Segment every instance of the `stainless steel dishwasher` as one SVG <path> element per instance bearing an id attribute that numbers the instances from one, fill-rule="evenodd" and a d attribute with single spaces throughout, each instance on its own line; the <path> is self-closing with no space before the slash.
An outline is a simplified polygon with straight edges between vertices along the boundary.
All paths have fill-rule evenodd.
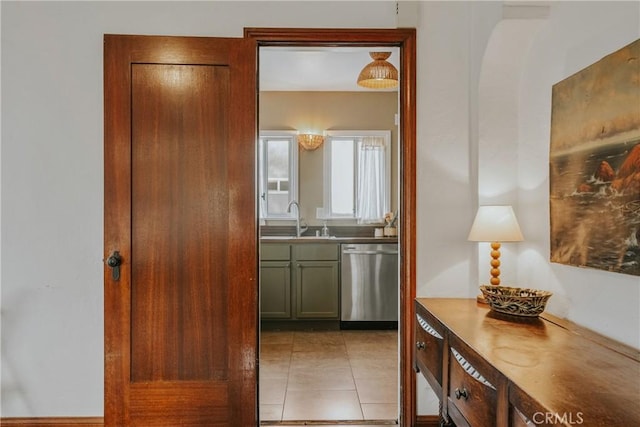
<path id="1" fill-rule="evenodd" d="M 341 244 L 341 328 L 345 329 L 366 328 L 397 328 L 398 314 L 399 277 L 398 264 L 398 243 L 386 243 L 382 244 Z"/>

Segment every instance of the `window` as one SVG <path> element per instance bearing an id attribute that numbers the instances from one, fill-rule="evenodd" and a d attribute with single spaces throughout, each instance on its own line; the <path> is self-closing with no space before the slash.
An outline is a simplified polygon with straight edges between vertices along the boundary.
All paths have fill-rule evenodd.
<path id="1" fill-rule="evenodd" d="M 390 186 L 391 164 L 390 131 L 328 131 L 324 147 L 324 214 L 326 218 L 334 218 L 355 219 L 360 223 L 378 223 L 383 222 L 384 214 L 390 210 Z"/>
<path id="2" fill-rule="evenodd" d="M 288 219 L 295 218 L 295 212 L 287 213 L 287 207 L 290 201 L 297 199 L 297 158 L 298 152 L 295 137 L 295 132 L 289 131 L 261 131 L 259 141 L 259 177 L 260 219 Z"/>

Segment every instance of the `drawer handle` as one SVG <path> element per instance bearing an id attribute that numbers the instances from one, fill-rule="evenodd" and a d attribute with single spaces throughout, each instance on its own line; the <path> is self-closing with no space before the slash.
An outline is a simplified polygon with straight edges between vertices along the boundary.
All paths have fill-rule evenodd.
<path id="1" fill-rule="evenodd" d="M 464 400 L 467 400 L 469 396 L 469 394 L 467 390 L 463 387 L 461 391 L 459 388 L 456 388 L 455 391 L 455 395 L 456 399 L 461 400 L 459 399 L 464 398 Z"/>
<path id="2" fill-rule="evenodd" d="M 426 346 L 425 342 L 418 341 L 417 343 L 416 341 L 416 348 L 419 350 L 423 350 L 427 347 Z"/>

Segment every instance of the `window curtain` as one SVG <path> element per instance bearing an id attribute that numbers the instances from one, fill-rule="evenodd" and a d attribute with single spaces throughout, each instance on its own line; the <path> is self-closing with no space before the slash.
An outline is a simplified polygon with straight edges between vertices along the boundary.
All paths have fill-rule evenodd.
<path id="1" fill-rule="evenodd" d="M 356 207 L 356 216 L 358 223 L 365 224 L 384 222 L 384 217 L 388 208 L 385 204 L 386 198 L 385 171 L 385 150 L 388 149 L 385 145 L 385 139 L 382 137 L 363 137 L 358 146 L 357 194 Z"/>

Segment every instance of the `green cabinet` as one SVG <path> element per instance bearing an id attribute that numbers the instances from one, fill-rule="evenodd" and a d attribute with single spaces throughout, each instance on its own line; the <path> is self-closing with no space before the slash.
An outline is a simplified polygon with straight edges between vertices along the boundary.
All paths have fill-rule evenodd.
<path id="1" fill-rule="evenodd" d="M 283 319 L 287 319 L 291 317 L 291 288 L 290 281 L 291 273 L 289 261 L 261 261 L 260 304 L 260 312 L 262 318 Z"/>
<path id="2" fill-rule="evenodd" d="M 280 243 L 265 243 L 261 245 L 260 310 L 262 319 L 285 320 L 291 319 L 320 320 L 339 320 L 339 245 L 335 243 L 309 243 L 288 244 Z"/>
<path id="3" fill-rule="evenodd" d="M 293 253 L 295 264 L 295 314 L 297 319 L 339 319 L 339 245 L 332 243 L 307 243 L 293 245 Z"/>
<path id="4" fill-rule="evenodd" d="M 295 287 L 296 285 L 296 317 L 300 319 L 338 319 L 339 295 L 339 289 L 338 282 L 339 274 L 337 261 L 298 261 L 295 268 L 296 274 Z"/>
<path id="5" fill-rule="evenodd" d="M 261 244 L 260 280 L 260 312 L 261 318 L 268 319 L 287 319 L 291 318 L 291 275 L 290 244 Z"/>

